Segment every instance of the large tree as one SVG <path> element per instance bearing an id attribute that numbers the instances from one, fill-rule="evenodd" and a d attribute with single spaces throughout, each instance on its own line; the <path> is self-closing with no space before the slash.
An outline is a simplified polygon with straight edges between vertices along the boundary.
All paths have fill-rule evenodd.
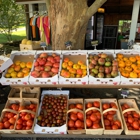
<path id="1" fill-rule="evenodd" d="M 89 0 L 46 0 L 46 3 L 51 23 L 52 44 L 52 49 L 55 50 L 64 50 L 66 49 L 65 44 L 65 42 L 70 41 L 72 42 L 72 49 L 84 49 L 84 44 L 86 31 L 88 22 L 92 15 L 96 13 L 99 7 L 100 7 L 108 0 L 95 0 L 95 2 L 89 7 L 88 8 L 87 1 Z"/>

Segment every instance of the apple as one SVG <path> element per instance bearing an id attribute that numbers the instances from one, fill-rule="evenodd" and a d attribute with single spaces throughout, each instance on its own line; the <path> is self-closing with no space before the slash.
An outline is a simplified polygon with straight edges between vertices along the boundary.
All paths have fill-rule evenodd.
<path id="1" fill-rule="evenodd" d="M 53 64 L 49 61 L 48 60 L 45 64 L 45 66 L 52 66 Z"/>
<path id="2" fill-rule="evenodd" d="M 58 68 L 59 68 L 59 63 L 55 63 L 54 62 L 53 67 Z"/>
<path id="3" fill-rule="evenodd" d="M 51 70 L 51 67 L 49 66 L 45 66 L 44 69 L 44 71 L 48 71 L 47 72 Z"/>
<path id="4" fill-rule="evenodd" d="M 41 59 L 39 62 L 39 64 L 40 66 L 45 65 L 46 62 L 44 62 L 46 61 Z"/>
<path id="5" fill-rule="evenodd" d="M 54 67 L 50 70 L 54 73 L 58 73 L 59 69 L 58 68 L 54 68 Z"/>
<path id="6" fill-rule="evenodd" d="M 88 66 L 89 69 L 93 69 L 94 67 L 94 66 L 91 62 Z"/>
<path id="7" fill-rule="evenodd" d="M 32 71 L 31 73 L 31 77 L 32 76 L 35 78 L 39 77 L 40 73 L 37 71 Z"/>
<path id="8" fill-rule="evenodd" d="M 38 66 L 39 65 L 38 61 L 35 61 L 34 64 L 34 66 Z"/>
<path id="9" fill-rule="evenodd" d="M 104 78 L 104 74 L 105 73 L 102 72 L 98 73 L 98 78 Z"/>
<path id="10" fill-rule="evenodd" d="M 40 66 L 36 66 L 35 68 L 34 66 L 34 70 L 39 72 L 41 69 L 41 67 Z"/>
<path id="11" fill-rule="evenodd" d="M 109 61 L 105 62 L 105 66 L 109 67 L 110 65 L 111 67 L 111 63 L 112 62 Z"/>
<path id="12" fill-rule="evenodd" d="M 94 68 L 90 70 L 95 74 L 98 74 L 98 70 Z"/>
<path id="13" fill-rule="evenodd" d="M 47 53 L 43 52 L 45 53 L 41 53 L 39 56 L 39 58 L 47 58 L 48 54 L 47 56 Z"/>
<path id="14" fill-rule="evenodd" d="M 46 78 L 50 77 L 49 73 L 45 71 L 43 72 L 42 72 L 41 76 L 42 78 Z"/>
<path id="15" fill-rule="evenodd" d="M 99 66 L 100 65 L 104 65 L 105 63 L 105 59 L 103 58 L 99 58 L 98 61 Z"/>

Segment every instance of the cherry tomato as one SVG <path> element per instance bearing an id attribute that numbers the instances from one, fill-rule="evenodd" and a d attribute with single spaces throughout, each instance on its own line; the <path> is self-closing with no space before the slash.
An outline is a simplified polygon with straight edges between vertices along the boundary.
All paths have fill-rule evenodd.
<path id="1" fill-rule="evenodd" d="M 94 107 L 100 108 L 100 102 L 98 101 L 94 101 L 93 104 Z"/>
<path id="2" fill-rule="evenodd" d="M 114 125 L 116 124 L 112 125 L 112 129 L 114 130 L 118 129 L 118 125 Z"/>
<path id="3" fill-rule="evenodd" d="M 104 103 L 102 106 L 105 111 L 107 109 L 111 107 L 110 106 L 108 103 Z"/>
<path id="4" fill-rule="evenodd" d="M 70 127 L 74 127 L 74 121 L 73 120 L 69 120 L 68 123 L 69 128 Z"/>
<path id="5" fill-rule="evenodd" d="M 108 120 L 111 121 L 113 120 L 113 115 L 108 114 L 107 117 Z"/>
<path id="6" fill-rule="evenodd" d="M 110 121 L 108 119 L 104 119 L 104 124 L 105 126 L 109 126 L 110 125 Z"/>
<path id="7" fill-rule="evenodd" d="M 81 103 L 77 103 L 76 106 L 77 109 L 83 110 L 83 105 Z"/>
<path id="8" fill-rule="evenodd" d="M 135 112 L 133 113 L 133 117 L 138 118 L 139 118 L 139 114 Z"/>
<path id="9" fill-rule="evenodd" d="M 4 127 L 4 125 L 1 121 L 0 123 L 0 129 L 3 129 Z"/>
<path id="10" fill-rule="evenodd" d="M 101 128 L 99 127 L 101 126 L 97 123 L 93 124 L 92 128 L 95 129 Z"/>
<path id="11" fill-rule="evenodd" d="M 33 125 L 33 121 L 31 120 L 27 120 L 26 125 L 27 123 L 27 126 L 31 127 Z"/>
<path id="12" fill-rule="evenodd" d="M 77 119 L 77 115 L 73 113 L 71 115 L 70 113 L 70 118 L 71 120 L 76 121 Z"/>
<path id="13" fill-rule="evenodd" d="M 16 126 L 16 130 L 21 130 L 22 129 L 22 125 L 21 124 L 17 124 Z"/>
<path id="14" fill-rule="evenodd" d="M 75 122 L 75 126 L 78 128 L 82 127 L 82 122 L 80 120 L 76 120 Z"/>
<path id="15" fill-rule="evenodd" d="M 93 113 L 91 109 L 90 111 L 86 112 L 87 115 L 91 115 Z"/>
<path id="16" fill-rule="evenodd" d="M 118 125 L 118 128 L 121 128 L 121 122 L 119 120 L 115 120 L 114 123 L 116 125 Z"/>
<path id="17" fill-rule="evenodd" d="M 77 114 L 78 119 L 82 121 L 83 121 L 84 117 L 83 118 L 83 113 L 79 112 Z"/>
<path id="18" fill-rule="evenodd" d="M 92 103 L 87 103 L 86 106 L 86 108 L 89 108 L 93 106 Z"/>
<path id="19" fill-rule="evenodd" d="M 69 107 L 69 109 L 73 109 L 76 108 L 74 104 L 70 104 Z"/>
<path id="20" fill-rule="evenodd" d="M 87 127 L 91 127 L 92 125 L 92 121 L 90 119 L 86 119 L 86 125 Z"/>
<path id="21" fill-rule="evenodd" d="M 139 129 L 139 125 L 140 126 L 138 121 L 134 121 L 132 125 L 134 129 Z"/>
<path id="22" fill-rule="evenodd" d="M 133 123 L 134 119 L 135 118 L 129 117 L 128 116 L 128 121 L 131 125 Z"/>
<path id="23" fill-rule="evenodd" d="M 10 127 L 10 123 L 11 122 L 8 121 L 4 122 L 4 128 L 6 128 L 6 129 Z"/>
<path id="24" fill-rule="evenodd" d="M 14 118 L 10 118 L 9 121 L 11 124 L 15 124 L 16 119 Z"/>
<path id="25" fill-rule="evenodd" d="M 90 118 L 93 122 L 97 120 L 97 118 L 96 114 L 92 113 L 90 117 Z"/>

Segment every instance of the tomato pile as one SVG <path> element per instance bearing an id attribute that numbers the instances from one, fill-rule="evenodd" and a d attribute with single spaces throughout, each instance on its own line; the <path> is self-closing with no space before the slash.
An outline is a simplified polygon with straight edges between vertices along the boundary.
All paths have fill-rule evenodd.
<path id="1" fill-rule="evenodd" d="M 16 123 L 17 114 L 10 112 L 6 111 L 5 113 L 4 111 L 3 117 L 0 122 L 0 130 L 3 129 L 14 129 L 15 121 Z"/>
<path id="2" fill-rule="evenodd" d="M 86 127 L 89 129 L 95 129 L 102 128 L 101 119 L 101 114 L 99 110 L 97 110 L 100 109 L 100 103 L 101 102 L 97 101 L 92 102 L 94 103 L 90 102 L 86 104 L 85 103 L 85 108 L 88 109 L 90 109 L 91 108 L 91 110 L 87 111 L 86 114 Z M 92 109 L 93 108 L 92 107 L 96 107 L 97 109 Z"/>
<path id="3" fill-rule="evenodd" d="M 135 111 L 127 111 L 127 112 L 123 114 L 125 121 L 125 122 L 127 126 L 128 130 L 140 130 L 140 117 L 139 113 L 138 113 Z M 122 111 L 126 110 L 127 109 L 131 108 L 131 106 L 126 103 L 122 104 L 121 107 Z"/>
<path id="4" fill-rule="evenodd" d="M 84 129 L 84 113 L 82 112 L 83 110 L 83 104 L 82 103 L 79 103 L 75 104 L 70 104 L 69 106 L 69 110 L 74 109 L 76 110 L 69 112 L 68 117 L 68 130 L 79 130 Z"/>
<path id="5" fill-rule="evenodd" d="M 117 116 L 116 111 L 111 110 L 113 111 L 108 111 L 105 113 L 103 113 L 103 117 L 104 125 L 106 130 L 114 130 L 121 129 L 121 122 L 118 118 L 116 119 L 115 120 L 115 116 Z M 102 106 L 103 111 L 109 109 L 109 108 L 113 108 L 118 109 L 117 105 L 113 102 L 109 102 L 111 103 L 103 103 Z"/>
<path id="6" fill-rule="evenodd" d="M 67 96 L 63 95 L 45 95 L 43 98 L 40 112 L 39 116 L 37 118 L 38 121 L 37 122 L 38 125 L 44 127 L 56 127 L 64 125 L 66 123 L 66 119 L 67 105 Z"/>

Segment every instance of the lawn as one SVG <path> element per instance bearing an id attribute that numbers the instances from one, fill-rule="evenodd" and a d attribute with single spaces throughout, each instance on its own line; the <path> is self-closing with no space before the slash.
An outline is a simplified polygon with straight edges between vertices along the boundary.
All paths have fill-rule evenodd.
<path id="1" fill-rule="evenodd" d="M 19 41 L 25 38 L 26 38 L 26 31 L 24 30 L 20 30 L 22 31 L 17 31 L 13 32 L 12 37 L 14 42 L 15 41 Z M 7 38 L 2 34 L 0 34 L 0 43 L 6 43 L 7 42 Z"/>

